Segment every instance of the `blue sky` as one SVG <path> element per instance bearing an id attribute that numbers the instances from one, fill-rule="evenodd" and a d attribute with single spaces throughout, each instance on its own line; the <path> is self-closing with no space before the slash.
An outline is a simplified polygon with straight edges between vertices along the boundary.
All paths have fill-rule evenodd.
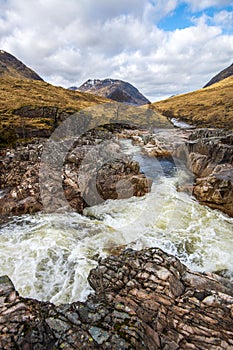
<path id="1" fill-rule="evenodd" d="M 216 21 L 216 17 L 220 15 L 220 14 L 225 15 L 225 23 L 217 23 L 222 25 L 222 33 L 233 33 L 233 6 L 222 6 L 221 4 L 218 6 L 212 6 L 202 9 L 192 10 L 188 4 L 182 1 L 173 11 L 159 21 L 158 27 L 166 31 L 173 31 L 177 29 L 183 29 L 194 25 L 196 21 L 200 18 L 205 17 L 208 25 L 213 25 L 217 24 Z"/>
<path id="2" fill-rule="evenodd" d="M 47 81 L 53 84 L 68 87 L 74 85 L 78 86 L 88 79 L 109 77 L 128 81 L 133 84 L 148 98 L 152 101 L 158 100 L 173 95 L 195 90 L 203 86 L 218 72 L 233 63 L 233 0 L 94 0 L 24 0 L 0 0 L 0 49 L 10 52 L 32 68 Z"/>
<path id="3" fill-rule="evenodd" d="M 193 25 L 192 17 L 193 17 L 191 12 L 189 10 L 187 4 L 183 3 L 182 3 L 173 11 L 159 21 L 158 26 L 160 28 L 163 30 L 168 31 L 172 31 L 178 29 L 183 29 L 185 28 Z"/>

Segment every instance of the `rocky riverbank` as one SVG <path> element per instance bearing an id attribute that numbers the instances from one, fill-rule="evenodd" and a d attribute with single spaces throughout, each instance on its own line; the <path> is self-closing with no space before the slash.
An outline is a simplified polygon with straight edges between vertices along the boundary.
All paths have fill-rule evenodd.
<path id="1" fill-rule="evenodd" d="M 227 280 L 213 274 L 202 274 L 190 271 L 174 257 L 169 255 L 158 249 L 153 248 L 140 251 L 126 250 L 121 252 L 119 256 L 110 256 L 99 261 L 98 267 L 90 272 L 88 280 L 95 292 L 88 297 L 87 301 L 57 306 L 50 303 L 20 297 L 8 277 L 4 276 L 0 278 L 0 349 L 87 349 L 110 349 L 114 350 L 131 349 L 144 350 L 167 349 L 198 349 L 207 350 L 233 349 L 233 285 Z"/>
<path id="2" fill-rule="evenodd" d="M 185 163 L 191 174 L 190 181 L 178 187 L 178 191 L 185 191 L 197 198 L 199 202 L 212 208 L 220 210 L 232 217 L 233 215 L 233 132 L 220 129 L 165 129 L 161 130 L 157 129 L 153 134 L 145 131 L 125 130 L 119 137 L 131 138 L 134 143 L 140 145 L 144 153 L 151 157 L 172 157 L 179 162 Z"/>
<path id="3" fill-rule="evenodd" d="M 100 129 L 91 131 L 76 140 L 72 140 L 72 146 L 67 148 L 64 141 L 55 144 L 52 149 L 51 159 L 54 165 L 59 155 L 59 149 L 64 148 L 66 152 L 66 156 L 62 165 L 62 171 L 54 171 L 54 167 L 44 167 L 50 176 L 45 176 L 46 180 L 47 191 L 41 199 L 39 178 L 41 165 L 41 157 L 47 142 L 43 139 L 37 139 L 29 143 L 18 146 L 14 149 L 2 150 L 0 162 L 1 171 L 0 176 L 0 187 L 3 191 L 0 198 L 0 214 L 5 215 L 16 215 L 44 210 L 44 209 L 53 211 L 70 208 L 81 213 L 86 206 L 98 204 L 107 199 L 126 198 L 133 196 L 142 196 L 150 191 L 151 180 L 146 178 L 140 171 L 139 164 L 121 153 L 117 138 L 131 138 L 134 143 L 141 146 L 143 152 L 150 157 L 173 157 L 185 163 L 193 175 L 191 182 L 179 186 L 178 190 L 187 191 L 192 194 L 202 203 L 214 209 L 218 209 L 233 217 L 233 132 L 219 129 L 175 129 L 156 130 L 153 134 L 147 131 L 124 129 L 115 137 L 114 130 Z M 62 182 L 63 201 L 57 186 Z"/>
<path id="4" fill-rule="evenodd" d="M 67 143 L 72 146 L 67 148 L 66 141 L 58 141 L 53 143 L 48 162 L 43 158 L 47 145 L 45 139 L 37 139 L 31 142 L 20 145 L 13 149 L 2 150 L 0 164 L 1 169 L 0 178 L 0 187 L 3 191 L 0 200 L 0 215 L 19 215 L 43 210 L 46 206 L 46 211 L 67 210 L 71 209 L 81 213 L 86 206 L 97 204 L 106 199 L 127 198 L 133 196 L 142 196 L 150 191 L 151 180 L 146 178 L 140 171 L 139 164 L 121 153 L 117 140 L 111 132 L 105 129 L 95 129 Z M 46 191 L 41 197 L 41 190 L 40 175 L 46 182 Z M 60 149 L 66 151 L 63 164 L 58 161 Z M 63 194 L 59 190 L 61 186 Z"/>

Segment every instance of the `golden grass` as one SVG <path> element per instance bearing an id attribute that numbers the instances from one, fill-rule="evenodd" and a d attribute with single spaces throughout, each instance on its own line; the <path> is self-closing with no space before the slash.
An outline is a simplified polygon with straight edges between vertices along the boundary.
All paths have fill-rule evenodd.
<path id="1" fill-rule="evenodd" d="M 219 82 L 208 87 L 185 94 L 175 96 L 165 100 L 151 104 L 151 108 L 169 117 L 174 117 L 180 120 L 202 127 L 218 127 L 222 128 L 233 129 L 233 75 Z"/>
<path id="2" fill-rule="evenodd" d="M 76 112 L 82 113 L 87 120 L 91 119 L 90 127 L 110 123 L 128 123 L 143 127 L 168 126 L 167 118 L 156 112 L 146 106 L 140 107 L 136 107 L 114 102 L 108 99 L 91 94 L 75 91 L 68 90 L 61 87 L 57 87 L 42 81 L 16 79 L 8 76 L 7 78 L 0 78 L 0 146 L 9 145 L 23 138 L 27 139 L 29 134 L 36 135 L 31 130 L 40 131 L 36 134 L 41 135 L 47 136 L 53 132 L 57 125 L 63 121 L 62 115 L 66 117 Z M 42 108 L 47 107 L 56 109 L 55 115 L 60 117 L 54 118 L 46 112 L 40 113 Z M 27 115 L 22 113 L 22 109 L 27 110 Z"/>
<path id="3" fill-rule="evenodd" d="M 36 110 L 37 108 L 46 107 L 55 108 L 60 112 L 73 113 L 82 109 L 101 103 L 107 102 L 108 100 L 104 98 L 74 91 L 68 90 L 61 87 L 57 87 L 42 81 L 23 79 L 17 79 L 10 76 L 5 78 L 1 76 L 0 81 L 0 144 L 9 143 L 17 139 L 17 131 L 21 128 L 39 130 L 53 130 L 54 126 L 54 122 L 45 116 L 41 117 L 36 117 L 30 118 L 30 115 L 26 117 L 20 116 L 17 111 L 23 107 L 28 107 Z"/>
<path id="4" fill-rule="evenodd" d="M 8 77 L 8 78 L 0 78 L 0 111 L 5 110 L 11 111 L 24 106 L 31 106 L 35 105 L 46 106 L 55 106 L 59 108 L 72 108 L 79 111 L 81 109 L 97 103 L 103 103 L 107 101 L 107 99 L 88 94 L 78 92 L 65 89 L 61 87 L 57 87 L 42 81 L 30 80 L 20 80 Z"/>

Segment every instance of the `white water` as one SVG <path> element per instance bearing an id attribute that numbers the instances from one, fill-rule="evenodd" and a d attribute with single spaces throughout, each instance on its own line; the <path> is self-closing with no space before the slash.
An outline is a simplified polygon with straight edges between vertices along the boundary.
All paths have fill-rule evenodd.
<path id="1" fill-rule="evenodd" d="M 87 282 L 89 270 L 97 265 L 96 260 L 98 256 L 106 256 L 113 249 L 123 245 L 136 249 L 147 247 L 159 247 L 168 252 L 176 255 L 187 265 L 197 271 L 219 271 L 224 270 L 233 275 L 233 236 L 232 229 L 233 219 L 219 212 L 200 205 L 196 200 L 186 194 L 177 192 L 176 185 L 180 178 L 184 175 L 183 171 L 173 174 L 171 169 L 164 175 L 160 164 L 155 160 L 151 160 L 151 170 L 158 170 L 159 176 L 155 175 L 151 193 L 141 198 L 132 198 L 124 200 L 108 200 L 104 204 L 86 209 L 84 217 L 76 213 L 58 214 L 47 214 L 27 215 L 20 218 L 16 218 L 10 223 L 3 225 L 0 232 L 1 275 L 6 274 L 11 278 L 21 295 L 42 300 L 49 300 L 57 304 L 79 300 L 83 300 L 91 290 Z M 144 167 L 148 170 L 148 159 L 144 157 Z"/>
<path id="2" fill-rule="evenodd" d="M 183 129 L 187 128 L 186 129 L 194 128 L 194 126 L 182 121 L 180 121 L 175 118 L 171 118 L 171 121 L 174 126 L 179 128 Z"/>

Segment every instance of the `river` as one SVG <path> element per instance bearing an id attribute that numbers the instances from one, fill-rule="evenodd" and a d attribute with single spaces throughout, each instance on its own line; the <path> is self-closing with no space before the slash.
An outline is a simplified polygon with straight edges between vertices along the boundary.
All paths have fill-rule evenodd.
<path id="1" fill-rule="evenodd" d="M 140 162 L 141 168 L 147 175 L 153 178 L 152 192 L 143 197 L 118 200 L 108 200 L 100 205 L 85 209 L 84 216 L 76 213 L 56 214 L 44 214 L 26 215 L 14 218 L 8 223 L 1 226 L 0 239 L 1 275 L 7 274 L 12 280 L 20 294 L 23 296 L 52 301 L 57 304 L 71 302 L 78 300 L 84 300 L 92 290 L 88 284 L 87 279 L 90 269 L 96 266 L 98 258 L 117 251 L 118 247 L 129 247 L 138 250 L 145 247 L 158 247 L 180 258 L 182 262 L 194 270 L 201 271 L 222 271 L 232 280 L 233 272 L 233 236 L 232 229 L 233 219 L 216 210 L 212 210 L 199 204 L 195 199 L 187 194 L 176 191 L 176 185 L 187 175 L 185 170 L 176 166 L 173 161 L 153 159 L 141 154 L 139 147 L 132 146 L 129 140 L 121 141 L 125 152 L 131 155 Z"/>

